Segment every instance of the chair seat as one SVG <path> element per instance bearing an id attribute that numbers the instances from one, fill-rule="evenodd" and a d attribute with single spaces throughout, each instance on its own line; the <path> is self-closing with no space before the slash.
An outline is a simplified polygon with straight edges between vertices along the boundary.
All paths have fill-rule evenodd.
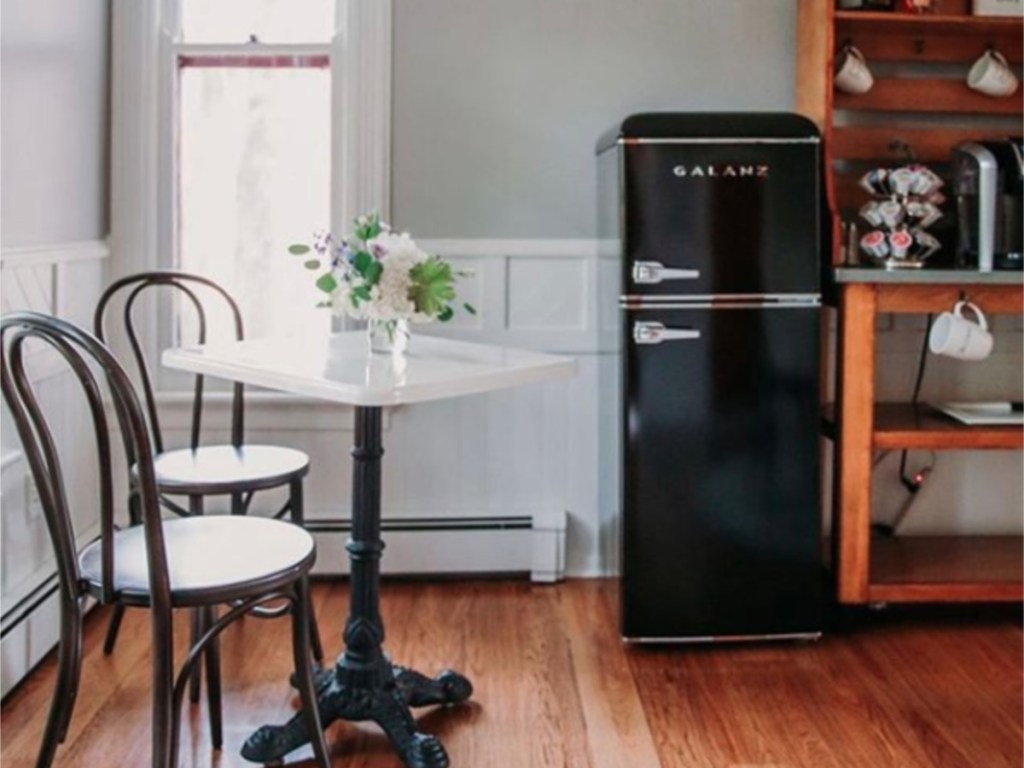
<path id="1" fill-rule="evenodd" d="M 287 447 L 260 445 L 245 445 L 237 448 L 231 445 L 200 446 L 197 450 L 185 449 L 169 451 L 156 456 L 154 464 L 157 485 L 162 492 L 203 495 L 253 491 L 277 487 L 304 476 L 309 470 L 309 458 L 304 452 Z"/>
<path id="2" fill-rule="evenodd" d="M 315 544 L 309 533 L 294 524 L 265 518 L 244 516 L 209 516 L 165 520 L 163 527 L 173 605 L 184 606 L 221 602 L 272 591 L 278 587 L 289 585 L 300 575 L 310 569 L 315 561 Z M 123 602 L 148 606 L 150 591 L 143 525 L 116 532 L 114 540 L 114 587 Z M 101 584 L 101 544 L 97 541 L 85 549 L 80 556 L 81 573 L 93 592 L 98 594 Z"/>

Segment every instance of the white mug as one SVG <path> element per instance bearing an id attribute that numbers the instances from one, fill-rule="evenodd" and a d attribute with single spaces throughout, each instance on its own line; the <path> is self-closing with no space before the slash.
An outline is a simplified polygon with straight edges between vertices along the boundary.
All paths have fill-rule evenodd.
<path id="1" fill-rule="evenodd" d="M 952 311 L 942 313 L 933 323 L 929 336 L 929 348 L 932 353 L 949 356 L 957 359 L 974 361 L 986 358 L 992 351 L 994 340 L 988 329 L 987 320 L 978 306 L 970 302 L 962 300 L 956 303 Z M 977 323 L 963 316 L 964 307 L 971 308 L 977 319 Z"/>
<path id="2" fill-rule="evenodd" d="M 993 97 L 1003 97 L 1012 95 L 1018 87 L 1018 81 L 1011 68 L 1004 56 L 993 49 L 988 49 L 974 63 L 968 73 L 967 84 L 972 89 Z"/>
<path id="3" fill-rule="evenodd" d="M 853 94 L 864 94 L 873 87 L 874 80 L 863 54 L 855 47 L 849 44 L 843 48 L 837 60 L 834 78 L 835 87 L 845 92 Z"/>

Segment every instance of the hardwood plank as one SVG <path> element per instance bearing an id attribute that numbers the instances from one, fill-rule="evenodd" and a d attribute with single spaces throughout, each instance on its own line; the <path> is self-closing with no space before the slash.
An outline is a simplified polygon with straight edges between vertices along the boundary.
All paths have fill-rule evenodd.
<path id="1" fill-rule="evenodd" d="M 835 18 L 837 32 L 873 34 L 903 34 L 908 35 L 944 32 L 948 34 L 983 37 L 999 34 L 1021 34 L 1022 25 L 1020 17 L 997 17 L 973 16 L 965 6 L 961 13 L 955 9 L 939 14 L 915 14 L 881 11 L 836 11 Z"/>
<path id="2" fill-rule="evenodd" d="M 854 632 L 828 635 L 819 643 L 636 647 L 619 644 L 614 607 L 615 581 L 598 580 L 539 587 L 523 582 L 386 582 L 382 590 L 388 649 L 397 660 L 435 671 L 442 666 L 460 666 L 474 678 L 476 694 L 470 706 L 422 711 L 421 726 L 444 739 L 454 767 L 507 768 L 632 766 L 674 768 L 773 766 L 828 768 L 876 768 L 880 766 L 1018 766 L 1023 743 L 1021 697 L 1023 645 L 1019 614 L 975 608 L 955 613 L 903 609 L 868 615 Z M 145 611 L 129 611 L 115 655 L 106 658 L 100 653 L 106 612 L 98 611 L 87 620 L 83 689 L 67 743 L 59 749 L 55 768 L 94 766 L 143 767 L 147 763 L 149 732 L 148 620 Z M 212 753 L 203 706 L 188 709 L 183 730 L 182 768 L 243 768 L 237 746 L 259 723 L 284 721 L 297 703 L 289 684 L 288 621 L 246 618 L 224 635 L 226 749 Z M 50 658 L 2 702 L 0 758 L 5 768 L 31 767 L 54 676 Z M 330 730 L 335 768 L 402 768 L 374 726 L 344 724 Z M 344 582 L 315 583 L 314 595 L 328 656 L 338 652 L 348 596 Z M 308 765 L 308 750 L 289 757 L 288 765 Z M 186 640 L 187 622 L 179 621 L 178 641 Z"/>
<path id="3" fill-rule="evenodd" d="M 837 549 L 833 562 L 838 563 L 838 599 L 844 603 L 864 603 L 867 597 L 871 502 L 871 445 L 874 415 L 875 357 L 874 353 L 876 300 L 875 288 L 870 285 L 846 285 L 841 288 L 838 335 L 839 375 L 837 395 L 838 442 L 835 447 L 837 457 L 835 479 L 836 485 L 834 523 L 838 534 L 835 538 Z"/>
<path id="4" fill-rule="evenodd" d="M 1007 131 L 980 130 L 969 126 L 959 127 L 920 127 L 913 124 L 896 123 L 886 126 L 843 126 L 833 128 L 832 154 L 835 159 L 863 161 L 875 161 L 884 166 L 902 164 L 907 161 L 899 147 L 899 143 L 910 145 L 918 161 L 926 163 L 946 163 L 950 161 L 952 148 L 959 143 L 970 140 L 993 140 L 1007 137 Z"/>
<path id="5" fill-rule="evenodd" d="M 834 109 L 860 111 L 944 113 L 994 115 L 1020 115 L 1024 106 L 1021 88 L 1013 95 L 1002 98 L 994 98 L 971 90 L 964 81 L 956 79 L 922 78 L 917 79 L 877 78 L 871 90 L 864 94 L 835 93 Z"/>
<path id="6" fill-rule="evenodd" d="M 592 581 L 578 584 L 571 596 L 562 594 L 559 604 L 570 644 L 573 668 L 585 725 L 591 768 L 628 768 L 659 765 L 658 754 L 630 668 L 624 645 L 614 632 L 592 632 L 595 624 L 610 628 L 617 626 L 617 611 L 612 609 L 604 598 L 607 588 L 602 582 Z"/>

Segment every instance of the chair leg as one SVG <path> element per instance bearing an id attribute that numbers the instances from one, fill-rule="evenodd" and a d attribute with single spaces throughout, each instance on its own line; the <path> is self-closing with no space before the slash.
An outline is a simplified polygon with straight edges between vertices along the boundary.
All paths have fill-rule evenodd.
<path id="1" fill-rule="evenodd" d="M 114 603 L 109 620 L 103 646 L 103 651 L 104 655 L 110 655 L 113 651 L 116 644 L 125 611 L 125 606 L 121 603 Z"/>
<path id="2" fill-rule="evenodd" d="M 300 526 L 304 526 L 304 486 L 302 478 L 290 482 L 290 491 L 289 502 L 291 519 L 293 523 Z M 318 664 L 322 663 L 324 654 L 315 612 L 310 603 L 309 608 L 311 646 L 314 661 Z"/>
<path id="3" fill-rule="evenodd" d="M 114 603 L 103 645 L 103 655 L 111 655 L 115 647 L 126 608 L 123 603 Z M 129 521 L 131 526 L 141 525 L 142 521 L 139 495 L 137 489 L 132 489 L 129 495 L 128 501 Z"/>
<path id="4" fill-rule="evenodd" d="M 223 743 L 222 712 L 222 703 L 220 677 L 219 642 L 219 637 L 214 636 L 208 645 L 204 653 L 205 658 L 208 712 L 211 734 L 211 741 L 214 749 L 221 750 Z M 215 606 L 203 608 L 206 629 L 211 628 L 217 619 L 217 610 Z"/>
<path id="5" fill-rule="evenodd" d="M 36 763 L 36 768 L 49 768 L 53 761 L 57 747 L 65 739 L 76 699 L 80 678 L 82 646 L 82 623 L 81 608 L 76 598 L 62 599 L 60 622 L 61 635 L 58 653 L 58 669 L 56 686 L 39 753 Z"/>
<path id="6" fill-rule="evenodd" d="M 180 698 L 176 699 L 174 694 L 173 647 L 173 622 L 170 607 L 160 608 L 154 607 L 151 613 L 152 617 L 153 676 L 152 727 L 152 768 L 177 768 L 178 736 L 180 728 Z"/>
<path id="7" fill-rule="evenodd" d="M 192 608 L 191 612 L 191 628 L 190 647 L 194 646 L 204 634 L 205 628 L 204 616 L 201 608 Z M 200 700 L 202 667 L 203 661 L 201 658 L 193 668 L 189 683 L 189 699 L 192 704 L 197 704 Z M 204 500 L 202 496 L 189 496 L 189 515 L 198 516 L 204 515 Z"/>
<path id="8" fill-rule="evenodd" d="M 246 512 L 242 493 L 233 493 L 231 496 L 231 500 L 230 507 L 232 515 L 244 515 Z"/>
<path id="9" fill-rule="evenodd" d="M 296 680 L 300 695 L 307 728 L 317 764 L 320 768 L 330 768 L 331 764 L 322 726 L 316 695 L 309 655 L 310 643 L 310 604 L 308 582 L 308 577 L 304 576 L 296 583 L 296 600 L 293 606 L 292 632 L 293 636 L 293 651 Z"/>

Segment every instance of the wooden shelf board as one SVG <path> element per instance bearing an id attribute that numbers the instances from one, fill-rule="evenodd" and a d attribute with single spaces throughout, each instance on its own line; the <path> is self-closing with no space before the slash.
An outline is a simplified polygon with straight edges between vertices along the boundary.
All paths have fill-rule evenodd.
<path id="1" fill-rule="evenodd" d="M 873 446 L 880 449 L 935 449 L 1024 449 L 1024 428 L 1013 426 L 968 426 L 926 405 L 884 403 L 876 405 L 874 419 Z"/>
<path id="2" fill-rule="evenodd" d="M 976 601 L 1024 601 L 1024 538 L 1017 536 L 965 536 L 961 537 L 898 537 L 872 539 L 869 600 L 873 602 L 941 602 Z"/>
<path id="3" fill-rule="evenodd" d="M 1012 426 L 971 426 L 965 425 L 923 404 L 917 406 L 901 403 L 880 403 L 875 406 L 874 413 L 873 448 L 880 449 L 964 450 L 1024 450 L 1024 428 Z M 820 429 L 822 436 L 834 440 L 837 434 L 834 405 L 830 404 L 822 409 Z"/>
<path id="4" fill-rule="evenodd" d="M 833 128 L 832 155 L 834 160 L 867 161 L 877 161 L 880 165 L 905 163 L 906 159 L 898 148 L 901 142 L 912 148 L 918 161 L 926 163 L 950 163 L 952 149 L 956 144 L 971 140 L 996 140 L 1005 138 L 1008 133 L 1004 130 L 979 129 L 968 126 L 959 127 L 929 126 L 895 123 L 883 126 L 842 126 Z"/>
<path id="5" fill-rule="evenodd" d="M 1002 32 L 1019 33 L 1022 28 L 1022 19 L 1018 17 L 990 17 L 962 14 L 908 14 L 880 11 L 835 11 L 836 36 L 837 40 L 845 32 L 859 31 L 864 32 L 887 32 L 911 34 L 942 31 L 953 34 L 976 35 L 997 34 Z"/>
<path id="6" fill-rule="evenodd" d="M 851 94 L 838 92 L 834 94 L 834 107 L 838 110 L 881 112 L 974 114 L 983 115 L 1020 115 L 1023 105 L 1022 90 L 1019 86 L 1015 94 L 1005 97 L 993 97 L 971 90 L 963 80 L 948 78 L 902 78 L 891 77 L 876 79 L 871 90 L 863 94 Z"/>

